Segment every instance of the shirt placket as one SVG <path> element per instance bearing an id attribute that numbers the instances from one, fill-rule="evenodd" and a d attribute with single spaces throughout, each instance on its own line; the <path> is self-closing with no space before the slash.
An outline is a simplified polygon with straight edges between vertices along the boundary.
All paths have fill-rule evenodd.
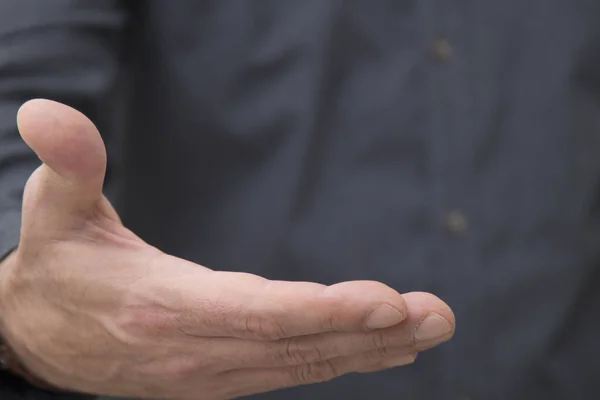
<path id="1" fill-rule="evenodd" d="M 434 228 L 433 249 L 435 254 L 433 283 L 440 296 L 444 298 L 456 312 L 458 330 L 450 345 L 439 349 L 443 354 L 445 368 L 440 375 L 444 385 L 444 395 L 457 399 L 475 399 L 479 390 L 472 386 L 482 370 L 474 367 L 480 363 L 475 357 L 482 354 L 482 341 L 477 334 L 477 326 L 469 326 L 476 318 L 459 318 L 471 312 L 472 305 L 479 301 L 481 289 L 477 285 L 476 255 L 473 237 L 477 227 L 475 218 L 476 195 L 473 187 L 468 185 L 469 174 L 473 173 L 470 167 L 472 156 L 475 115 L 472 111 L 471 85 L 469 75 L 467 33 L 463 1 L 455 0 L 428 0 L 426 10 L 426 29 L 428 66 L 429 70 L 428 83 L 430 111 L 429 131 L 431 150 L 430 155 L 432 220 Z"/>

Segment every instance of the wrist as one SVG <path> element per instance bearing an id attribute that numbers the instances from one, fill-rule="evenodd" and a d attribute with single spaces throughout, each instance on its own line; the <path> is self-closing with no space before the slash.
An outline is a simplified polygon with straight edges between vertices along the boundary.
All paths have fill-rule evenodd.
<path id="1" fill-rule="evenodd" d="M 6 289 L 8 282 L 10 273 L 14 268 L 16 261 L 16 250 L 12 250 L 12 251 L 0 258 L 0 337 L 4 337 L 4 321 L 3 316 L 5 315 L 6 297 L 7 290 Z"/>
<path id="2" fill-rule="evenodd" d="M 6 335 L 6 322 L 4 318 L 7 301 L 6 297 L 8 292 L 6 289 L 10 275 L 16 266 L 17 258 L 16 250 L 15 249 L 0 261 L 0 373 L 5 374 L 9 374 L 19 379 L 24 383 L 41 390 L 52 392 L 63 392 L 31 373 L 11 346 Z"/>

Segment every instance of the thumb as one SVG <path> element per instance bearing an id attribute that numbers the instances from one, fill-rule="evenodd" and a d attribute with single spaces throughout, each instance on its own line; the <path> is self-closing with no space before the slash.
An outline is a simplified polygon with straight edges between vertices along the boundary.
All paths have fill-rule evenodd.
<path id="1" fill-rule="evenodd" d="M 65 105 L 47 100 L 32 100 L 21 106 L 17 118 L 18 129 L 23 139 L 44 163 L 34 173 L 29 180 L 25 190 L 23 206 L 23 230 L 34 226 L 43 228 L 45 233 L 49 228 L 72 227 L 90 215 L 98 206 L 102 197 L 102 190 L 106 164 L 106 150 L 100 135 L 93 123 L 81 113 Z"/>

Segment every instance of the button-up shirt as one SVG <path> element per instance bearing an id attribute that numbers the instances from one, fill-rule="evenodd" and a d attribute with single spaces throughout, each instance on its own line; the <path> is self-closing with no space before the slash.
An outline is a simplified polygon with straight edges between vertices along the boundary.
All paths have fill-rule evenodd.
<path id="1" fill-rule="evenodd" d="M 252 272 L 272 279 L 305 280 L 327 283 L 365 278 L 382 281 L 400 291 L 432 291 L 454 308 L 458 328 L 453 341 L 422 354 L 414 365 L 373 374 L 347 376 L 327 383 L 260 395 L 259 399 L 401 399 L 405 400 L 500 399 L 600 399 L 600 82 L 600 0 L 369 0 L 126 1 L 4 0 L 0 9 L 0 247 L 7 249 L 17 244 L 22 186 L 39 161 L 18 138 L 13 118 L 20 103 L 32 97 L 48 97 L 75 106 L 93 118 L 107 138 L 110 162 L 108 191 L 126 225 L 155 247 L 213 268 Z"/>

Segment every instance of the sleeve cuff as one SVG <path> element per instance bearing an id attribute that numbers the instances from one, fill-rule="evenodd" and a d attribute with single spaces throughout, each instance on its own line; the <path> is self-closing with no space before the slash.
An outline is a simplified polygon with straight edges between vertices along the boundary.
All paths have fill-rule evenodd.
<path id="1" fill-rule="evenodd" d="M 42 390 L 29 385 L 18 377 L 4 372 L 0 372 L 0 399 L 5 400 L 98 400 L 95 395 L 64 393 L 53 393 Z"/>
<path id="2" fill-rule="evenodd" d="M 0 261 L 2 260 L 12 251 L 18 246 L 20 238 L 21 218 L 21 211 L 10 211 L 6 213 L 0 214 Z"/>

